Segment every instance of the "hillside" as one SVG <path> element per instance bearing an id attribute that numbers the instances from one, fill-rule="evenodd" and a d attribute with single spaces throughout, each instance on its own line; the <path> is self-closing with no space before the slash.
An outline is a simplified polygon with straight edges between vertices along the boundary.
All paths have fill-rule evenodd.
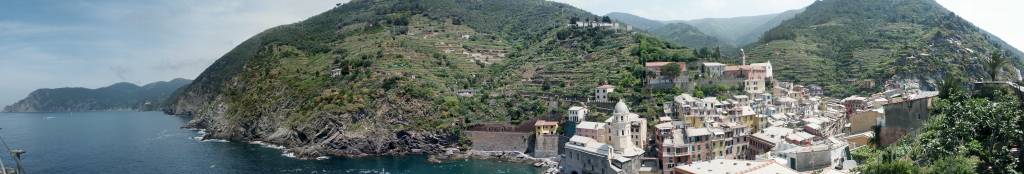
<path id="1" fill-rule="evenodd" d="M 748 53 L 753 61 L 771 61 L 775 67 L 777 79 L 810 84 L 821 84 L 827 87 L 827 95 L 842 96 L 879 90 L 887 83 L 908 82 L 920 82 L 925 89 L 934 89 L 936 81 L 947 75 L 965 76 L 971 79 L 988 79 L 983 65 L 993 53 L 1016 52 L 1014 48 L 1010 47 L 931 0 L 903 0 L 899 1 L 877 0 L 818 0 L 801 13 L 770 30 L 758 43 L 748 46 Z M 1004 71 L 1013 72 L 1012 67 L 1020 67 L 1020 61 L 1011 61 L 1012 66 L 1004 66 Z M 1008 79 L 1010 73 L 1004 73 Z"/>
<path id="2" fill-rule="evenodd" d="M 662 27 L 666 25 L 666 23 L 657 20 L 649 19 L 631 14 L 627 13 L 617 12 L 613 12 L 605 15 L 615 20 L 626 24 L 632 26 L 636 29 L 645 30 L 650 30 Z"/>
<path id="3" fill-rule="evenodd" d="M 175 79 L 170 81 L 155 82 L 142 86 L 124 82 L 105 87 L 95 89 L 79 88 L 68 88 L 42 89 L 36 90 L 31 93 L 24 99 L 4 108 L 3 112 L 74 112 L 97 111 L 127 110 L 136 111 L 149 111 L 158 110 L 165 105 L 166 99 L 170 97 L 174 91 L 190 83 L 190 80 L 182 79 Z"/>
<path id="4" fill-rule="evenodd" d="M 775 14 L 727 18 L 711 18 L 691 20 L 665 21 L 654 20 L 641 17 L 626 13 L 617 12 L 609 13 L 608 16 L 615 20 L 648 32 L 652 35 L 670 42 L 684 46 L 694 48 L 719 48 L 724 54 L 734 57 L 738 56 L 738 47 L 746 45 L 757 41 L 768 30 L 778 25 L 783 21 L 789 19 L 803 11 L 802 9 L 797 9 Z"/>
<path id="5" fill-rule="evenodd" d="M 720 41 L 720 39 L 706 34 L 701 31 L 696 27 L 681 22 L 669 23 L 645 18 L 626 13 L 614 12 L 605 15 L 617 21 L 632 26 L 636 29 L 641 30 L 666 41 L 683 46 L 693 48 L 714 48 L 718 47 L 723 51 L 736 50 L 734 46 Z"/>
<path id="6" fill-rule="evenodd" d="M 619 29 L 569 26 L 569 20 L 597 21 L 601 18 L 568 5 L 540 0 L 442 0 L 420 1 L 392 0 L 355 0 L 298 23 L 276 27 L 254 36 L 220 58 L 175 97 L 175 104 L 170 113 L 194 116 L 188 127 L 207 129 L 207 137 L 246 141 L 259 140 L 287 146 L 300 157 L 327 155 L 353 156 L 423 152 L 438 153 L 442 148 L 469 144 L 460 131 L 467 126 L 479 123 L 517 123 L 559 112 L 554 106 L 566 106 L 570 99 L 585 100 L 592 88 L 605 81 L 621 86 L 623 97 L 636 101 L 643 69 L 638 55 L 650 60 L 692 59 L 692 52 L 642 35 L 634 35 Z M 464 91 L 474 91 L 473 95 L 456 95 Z M 643 50 L 637 46 L 644 42 Z"/>
<path id="7" fill-rule="evenodd" d="M 735 46 L 743 46 L 755 42 L 767 31 L 777 26 L 784 21 L 790 19 L 804 10 L 802 9 L 790 10 L 781 13 L 751 16 L 724 18 L 710 18 L 682 21 L 672 21 L 688 24 L 695 27 L 700 31 L 716 38 L 725 43 Z"/>

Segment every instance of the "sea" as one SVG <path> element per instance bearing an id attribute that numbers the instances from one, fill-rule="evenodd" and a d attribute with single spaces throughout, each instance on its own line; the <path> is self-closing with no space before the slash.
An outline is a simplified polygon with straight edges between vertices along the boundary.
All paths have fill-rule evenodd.
<path id="1" fill-rule="evenodd" d="M 128 174 L 133 173 L 294 173 L 350 173 L 369 174 L 382 173 L 403 174 L 486 173 L 507 174 L 536 174 L 541 170 L 528 164 L 488 160 L 458 160 L 439 163 L 429 163 L 425 155 L 365 157 L 361 158 L 327 157 L 314 160 L 301 160 L 293 158 L 280 147 L 256 142 L 233 142 L 221 140 L 200 140 L 203 131 L 180 128 L 189 118 L 167 115 L 160 112 L 77 112 L 73 113 L 0 113 L 0 137 L 13 149 L 22 149 L 26 151 L 22 158 L 22 166 L 28 174 L 63 174 L 96 173 Z M 15 164 L 10 155 L 0 146 L 0 158 L 9 168 Z"/>

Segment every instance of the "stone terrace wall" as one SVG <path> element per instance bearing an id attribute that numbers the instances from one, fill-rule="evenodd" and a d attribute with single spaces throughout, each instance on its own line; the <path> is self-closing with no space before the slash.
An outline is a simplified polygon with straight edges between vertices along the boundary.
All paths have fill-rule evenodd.
<path id="1" fill-rule="evenodd" d="M 472 149 L 479 151 L 509 151 L 526 152 L 529 147 L 530 138 L 533 134 L 530 132 L 501 132 L 479 131 L 466 131 L 472 141 Z"/>

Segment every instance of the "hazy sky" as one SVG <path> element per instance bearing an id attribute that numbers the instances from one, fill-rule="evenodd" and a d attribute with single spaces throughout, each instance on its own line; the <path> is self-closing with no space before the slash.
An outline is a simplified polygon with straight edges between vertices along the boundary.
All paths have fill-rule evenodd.
<path id="1" fill-rule="evenodd" d="M 345 0 L 37 0 L 1 0 L 0 5 L 0 106 L 12 103 L 38 88 L 75 87 L 96 88 L 124 81 L 140 84 L 168 80 L 179 77 L 193 79 L 216 59 L 244 40 L 261 31 L 274 26 L 296 22 L 329 9 Z M 571 4 L 599 15 L 614 11 L 633 13 L 644 17 L 666 20 L 745 16 L 774 13 L 808 6 L 814 0 L 555 0 Z M 1024 29 L 1015 17 L 1024 16 L 1024 11 L 1013 9 L 1024 6 L 1023 0 L 938 0 L 960 15 L 1018 47 L 1024 47 Z"/>

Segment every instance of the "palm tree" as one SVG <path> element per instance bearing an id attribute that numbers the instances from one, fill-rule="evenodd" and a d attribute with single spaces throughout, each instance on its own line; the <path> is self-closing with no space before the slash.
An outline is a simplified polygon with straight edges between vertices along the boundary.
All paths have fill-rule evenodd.
<path id="1" fill-rule="evenodd" d="M 985 65 L 991 78 L 991 81 L 997 81 L 999 73 L 1004 65 L 1007 63 L 1005 57 L 1004 59 L 1000 53 L 993 53 L 991 56 L 990 61 Z"/>

